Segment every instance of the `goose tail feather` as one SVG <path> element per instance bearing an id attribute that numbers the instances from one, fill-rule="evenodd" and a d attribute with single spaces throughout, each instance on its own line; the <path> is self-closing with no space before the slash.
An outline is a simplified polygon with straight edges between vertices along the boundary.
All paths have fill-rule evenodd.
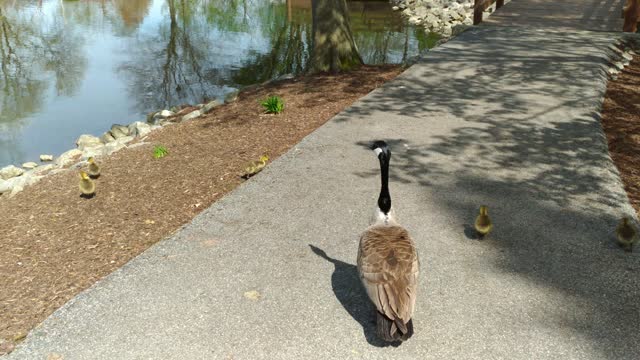
<path id="1" fill-rule="evenodd" d="M 413 334 L 413 327 L 412 320 L 409 320 L 406 324 L 400 319 L 392 320 L 376 310 L 377 318 L 377 324 L 376 331 L 378 336 L 382 339 L 388 342 L 407 341 Z"/>

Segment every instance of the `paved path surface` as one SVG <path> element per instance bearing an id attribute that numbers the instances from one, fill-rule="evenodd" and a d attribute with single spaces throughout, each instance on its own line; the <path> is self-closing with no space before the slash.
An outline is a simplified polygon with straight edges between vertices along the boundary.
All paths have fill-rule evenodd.
<path id="1" fill-rule="evenodd" d="M 640 253 L 626 254 L 614 245 L 613 230 L 620 215 L 633 213 L 609 156 L 597 116 L 605 88 L 604 65 L 615 34 L 579 32 L 572 33 L 480 26 L 433 51 L 397 79 L 370 94 L 312 134 L 258 175 L 199 215 L 193 222 L 66 304 L 35 330 L 6 360 L 33 359 L 133 359 L 637 359 L 640 340 Z M 359 233 L 366 227 L 378 192 L 377 159 L 364 145 L 377 138 L 388 139 L 393 147 L 391 192 L 401 220 L 417 240 L 422 268 L 413 339 L 398 347 L 384 346 L 375 339 L 372 310 L 358 281 L 354 264 Z M 482 241 L 474 240 L 470 228 L 479 204 L 488 204 L 496 224 L 494 234 Z"/>
<path id="2" fill-rule="evenodd" d="M 492 25 L 544 28 L 551 28 L 569 30 L 622 31 L 624 21 L 621 16 L 621 12 L 626 0 L 512 0 L 484 21 Z"/>

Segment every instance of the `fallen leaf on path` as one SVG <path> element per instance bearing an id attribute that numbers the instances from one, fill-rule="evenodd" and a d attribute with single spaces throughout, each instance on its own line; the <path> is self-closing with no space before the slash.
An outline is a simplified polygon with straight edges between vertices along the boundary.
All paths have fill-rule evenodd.
<path id="1" fill-rule="evenodd" d="M 207 239 L 209 240 L 204 240 L 200 243 L 204 246 L 208 247 L 212 247 L 218 244 L 218 241 L 215 239 Z"/>
<path id="2" fill-rule="evenodd" d="M 261 294 L 257 291 L 253 290 L 244 293 L 245 298 L 256 301 L 260 299 L 261 298 Z"/>

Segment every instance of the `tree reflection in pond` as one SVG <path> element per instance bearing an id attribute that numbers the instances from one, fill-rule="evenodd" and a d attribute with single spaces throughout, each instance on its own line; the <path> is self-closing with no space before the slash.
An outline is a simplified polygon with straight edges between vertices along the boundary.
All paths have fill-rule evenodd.
<path id="1" fill-rule="evenodd" d="M 131 47 L 135 53 L 130 62 L 122 66 L 123 76 L 131 78 L 130 93 L 138 99 L 138 111 L 143 112 L 184 103 L 196 103 L 222 96 L 233 88 L 265 81 L 289 73 L 297 74 L 306 70 L 311 40 L 311 0 L 290 0 L 282 2 L 272 2 L 260 0 L 166 0 L 165 10 L 168 21 L 161 24 L 158 31 L 144 38 L 137 37 Z M 390 11 L 390 5 L 385 2 L 356 2 L 348 2 L 357 45 L 366 64 L 401 63 L 408 57 L 433 46 L 438 37 L 428 36 L 421 30 L 406 26 L 399 15 Z"/>
<path id="2" fill-rule="evenodd" d="M 46 93 L 52 84 L 56 94 L 62 96 L 72 96 L 81 82 L 86 64 L 86 59 L 80 50 L 83 43 L 82 37 L 64 25 L 62 19 L 53 17 L 44 29 L 42 25 L 43 17 L 20 13 L 16 7 L 6 8 L 0 3 L 0 90 L 1 94 L 0 105 L 0 164 L 14 162 L 19 159 L 21 154 L 15 152 L 19 136 L 18 132 L 26 117 L 42 109 Z"/>

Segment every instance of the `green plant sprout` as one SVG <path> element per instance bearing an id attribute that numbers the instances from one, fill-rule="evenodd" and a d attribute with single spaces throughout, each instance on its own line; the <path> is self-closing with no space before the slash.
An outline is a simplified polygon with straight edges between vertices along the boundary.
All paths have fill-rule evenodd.
<path id="1" fill-rule="evenodd" d="M 163 146 L 159 145 L 157 146 L 155 146 L 153 150 L 153 154 L 154 158 L 158 159 L 163 157 L 167 155 L 168 154 L 168 150 Z"/>
<path id="2" fill-rule="evenodd" d="M 276 96 L 270 96 L 261 102 L 261 104 L 266 111 L 266 113 L 278 114 L 282 112 L 284 109 L 284 102 L 280 97 Z"/>

